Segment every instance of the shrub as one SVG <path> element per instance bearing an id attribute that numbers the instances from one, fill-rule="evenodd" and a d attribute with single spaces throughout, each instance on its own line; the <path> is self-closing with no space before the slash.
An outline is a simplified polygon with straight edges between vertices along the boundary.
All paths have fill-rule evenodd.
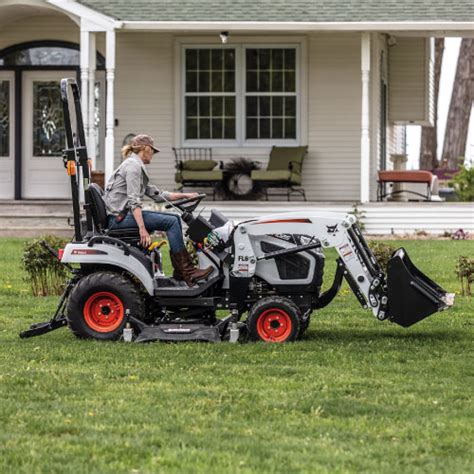
<path id="1" fill-rule="evenodd" d="M 370 241 L 369 246 L 381 267 L 384 272 L 386 272 L 388 263 L 393 253 L 395 252 L 396 248 L 391 245 L 376 241 Z"/>
<path id="2" fill-rule="evenodd" d="M 457 195 L 460 201 L 474 201 L 474 167 L 469 168 L 462 166 L 459 172 L 455 174 L 452 180 L 448 182 L 449 187 L 454 188 Z"/>
<path id="3" fill-rule="evenodd" d="M 23 279 L 31 285 L 32 292 L 34 296 L 58 295 L 62 293 L 68 274 L 67 268 L 47 250 L 45 244 L 56 250 L 64 246 L 69 241 L 52 236 L 47 236 L 34 240 L 25 244 L 22 259 L 22 266 L 28 276 Z"/>
<path id="4" fill-rule="evenodd" d="M 363 231 L 365 230 L 365 224 L 364 220 L 366 217 L 365 211 L 359 209 L 357 203 L 353 203 L 353 211 L 348 213 L 354 215 L 357 220 L 358 225 L 362 232 Z"/>
<path id="5" fill-rule="evenodd" d="M 462 296 L 471 296 L 471 285 L 474 281 L 474 259 L 469 258 L 464 256 L 459 256 L 455 271 L 456 274 L 461 284 L 461 292 Z"/>

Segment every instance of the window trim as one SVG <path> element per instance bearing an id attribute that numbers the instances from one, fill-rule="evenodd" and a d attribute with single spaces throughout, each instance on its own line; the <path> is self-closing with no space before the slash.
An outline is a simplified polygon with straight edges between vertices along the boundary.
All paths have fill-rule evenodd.
<path id="1" fill-rule="evenodd" d="M 235 45 L 223 45 L 219 48 L 226 49 L 236 49 L 235 62 L 235 91 L 233 94 L 223 93 L 210 93 L 204 95 L 215 96 L 235 96 L 236 100 L 235 106 L 236 122 L 236 139 L 190 139 L 186 140 L 186 99 L 187 95 L 186 90 L 186 49 L 217 49 L 216 44 L 201 44 L 197 45 L 191 44 L 183 44 L 181 47 L 181 63 L 180 86 L 180 101 L 181 105 L 180 110 L 180 130 L 181 144 L 184 146 L 237 146 L 239 134 L 239 115 L 241 106 L 239 102 L 239 86 L 238 73 L 240 65 L 240 61 L 238 51 Z M 201 96 L 205 94 L 191 93 L 191 96 Z"/>
<path id="2" fill-rule="evenodd" d="M 243 128 L 242 142 L 244 146 L 259 146 L 286 145 L 290 146 L 299 144 L 301 135 L 300 128 L 300 121 L 301 113 L 300 106 L 301 100 L 300 59 L 300 45 L 296 43 L 281 43 L 275 44 L 261 43 L 257 44 L 242 44 L 242 59 L 246 57 L 246 49 L 286 49 L 295 48 L 295 93 L 290 94 L 296 98 L 296 137 L 293 139 L 245 139 L 246 121 L 246 97 L 253 95 L 266 95 L 270 97 L 277 96 L 284 96 L 291 95 L 285 92 L 269 93 L 260 94 L 258 93 L 251 93 L 247 94 L 246 89 L 246 60 L 244 59 L 244 64 L 242 68 L 242 109 L 241 125 Z"/>
<path id="3" fill-rule="evenodd" d="M 179 57 L 177 73 L 179 78 L 179 84 L 176 88 L 179 94 L 177 112 L 180 118 L 175 122 L 180 125 L 180 129 L 176 136 L 177 141 L 182 147 L 205 146 L 219 148 L 257 148 L 275 145 L 298 146 L 303 139 L 305 132 L 302 128 L 302 115 L 307 112 L 302 110 L 302 96 L 306 91 L 306 86 L 302 80 L 305 73 L 302 69 L 304 65 L 302 59 L 304 46 L 302 38 L 283 42 L 275 41 L 269 42 L 268 38 L 263 42 L 235 38 L 230 44 L 223 45 L 208 41 L 191 42 L 189 38 L 183 39 L 177 45 Z M 296 118 L 296 139 L 245 139 L 246 126 L 245 105 L 246 94 L 245 90 L 246 72 L 245 53 L 247 48 L 254 49 L 282 49 L 295 48 L 296 76 L 295 80 L 296 90 L 295 96 L 297 113 Z M 215 49 L 217 48 L 226 48 L 235 49 L 236 67 L 235 81 L 236 115 L 236 139 L 197 139 L 185 140 L 185 134 L 186 119 L 185 102 L 186 93 L 185 88 L 186 66 L 185 61 L 187 49 Z"/>

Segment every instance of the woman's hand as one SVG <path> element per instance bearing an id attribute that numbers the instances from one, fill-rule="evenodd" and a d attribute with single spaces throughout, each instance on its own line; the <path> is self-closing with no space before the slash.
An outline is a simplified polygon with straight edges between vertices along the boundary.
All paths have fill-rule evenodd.
<path id="1" fill-rule="evenodd" d="M 140 238 L 140 243 L 142 247 L 146 249 L 147 248 L 150 246 L 151 242 L 151 238 L 145 227 L 141 227 L 139 228 Z"/>
<path id="2" fill-rule="evenodd" d="M 140 239 L 140 243 L 143 248 L 148 248 L 151 243 L 151 238 L 145 226 L 143 218 L 141 207 L 137 207 L 132 210 L 132 213 L 137 224 L 139 229 Z"/>

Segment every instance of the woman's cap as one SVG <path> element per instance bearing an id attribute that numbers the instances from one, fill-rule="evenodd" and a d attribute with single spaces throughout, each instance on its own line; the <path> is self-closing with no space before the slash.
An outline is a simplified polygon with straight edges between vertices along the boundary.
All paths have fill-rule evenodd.
<path id="1" fill-rule="evenodd" d="M 161 151 L 156 147 L 155 147 L 153 138 L 151 136 L 144 134 L 140 134 L 138 135 L 137 135 L 131 140 L 130 145 L 133 146 L 150 146 L 154 151 L 154 153 L 157 153 Z"/>

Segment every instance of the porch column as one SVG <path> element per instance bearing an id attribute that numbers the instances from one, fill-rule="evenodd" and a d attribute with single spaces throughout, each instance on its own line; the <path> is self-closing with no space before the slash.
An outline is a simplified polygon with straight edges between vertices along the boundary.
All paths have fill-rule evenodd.
<path id="1" fill-rule="evenodd" d="M 369 202 L 370 196 L 370 143 L 369 126 L 370 122 L 369 111 L 369 92 L 370 70 L 370 33 L 362 33 L 361 42 L 361 68 L 362 90 L 361 119 L 361 159 L 360 166 L 361 170 L 360 179 L 360 199 L 361 203 Z"/>
<path id="2" fill-rule="evenodd" d="M 106 73 L 107 91 L 106 114 L 106 128 L 105 151 L 105 183 L 109 179 L 112 174 L 114 167 L 114 87 L 115 65 L 115 30 L 110 30 L 106 32 Z"/>
<path id="3" fill-rule="evenodd" d="M 89 82 L 88 95 L 89 99 L 88 106 L 88 122 L 89 126 L 88 141 L 88 155 L 92 162 L 92 169 L 96 170 L 96 147 L 95 124 L 95 84 L 96 62 L 96 37 L 95 33 L 90 33 L 89 42 Z"/>
<path id="4" fill-rule="evenodd" d="M 89 124 L 88 119 L 88 86 L 89 72 L 90 58 L 89 60 L 90 52 L 90 31 L 81 29 L 80 36 L 80 67 L 81 89 L 81 105 L 84 129 L 86 139 L 88 139 Z"/>

